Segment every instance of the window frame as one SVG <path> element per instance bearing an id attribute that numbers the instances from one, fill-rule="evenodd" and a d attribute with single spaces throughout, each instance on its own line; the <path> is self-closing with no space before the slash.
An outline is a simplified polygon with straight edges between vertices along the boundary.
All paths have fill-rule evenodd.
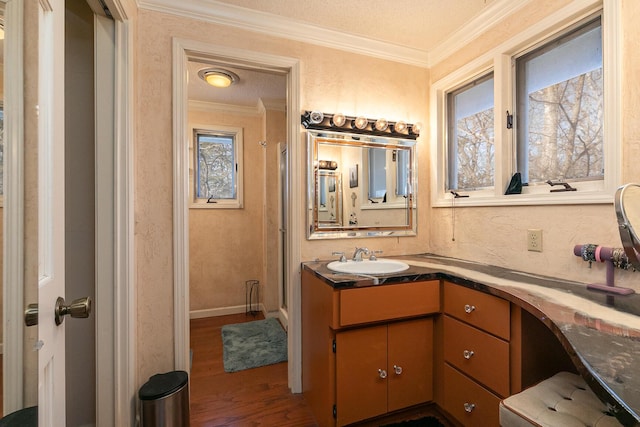
<path id="1" fill-rule="evenodd" d="M 451 207 L 453 195 L 446 190 L 447 184 L 448 162 L 447 93 L 491 72 L 494 74 L 495 152 L 495 187 L 491 189 L 481 189 L 461 192 L 469 197 L 457 198 L 455 203 L 459 206 L 490 206 L 612 203 L 615 192 L 621 181 L 621 98 L 621 75 L 622 69 L 621 40 L 619 35 L 621 7 L 617 2 L 607 2 L 588 0 L 578 0 L 562 8 L 433 84 L 431 90 L 431 154 L 432 170 L 431 189 L 432 207 Z M 592 18 L 601 13 L 603 48 L 604 97 L 604 157 L 605 174 L 604 179 L 571 183 L 579 191 L 550 193 L 551 187 L 539 185 L 523 187 L 522 194 L 503 195 L 516 168 L 515 128 L 506 129 L 507 111 L 514 112 L 515 70 L 515 59 L 543 43 L 561 36 L 581 21 Z"/>
<path id="2" fill-rule="evenodd" d="M 243 128 L 218 125 L 201 125 L 193 124 L 191 130 L 189 144 L 189 190 L 190 208 L 205 209 L 243 209 L 243 147 L 244 143 L 243 136 Z M 225 136 L 229 136 L 233 138 L 233 142 L 235 165 L 236 198 L 231 199 L 216 199 L 212 202 L 207 198 L 200 198 L 196 196 L 196 174 L 198 170 L 196 139 L 196 134 L 208 134 Z"/>
<path id="3" fill-rule="evenodd" d="M 457 181 L 454 177 L 460 168 L 457 160 L 452 171 L 451 165 L 454 159 L 452 159 L 453 153 L 457 153 L 458 142 L 453 134 L 457 126 L 457 122 L 447 120 L 447 127 L 446 154 L 446 172 L 445 191 L 467 191 L 466 189 L 462 189 L 456 184 L 455 189 L 451 181 Z M 445 97 L 447 118 L 455 116 L 455 106 L 450 100 L 465 92 L 466 90 L 474 88 L 491 80 L 493 81 L 494 94 L 495 92 L 495 79 L 493 71 L 490 71 L 474 78 L 457 87 L 448 90 Z M 473 191 L 484 190 L 493 190 L 495 183 L 495 175 L 492 185 L 475 188 Z M 495 101 L 494 103 L 494 130 L 495 132 Z M 495 157 L 493 167 L 495 173 Z M 493 142 L 495 146 L 495 136 Z"/>

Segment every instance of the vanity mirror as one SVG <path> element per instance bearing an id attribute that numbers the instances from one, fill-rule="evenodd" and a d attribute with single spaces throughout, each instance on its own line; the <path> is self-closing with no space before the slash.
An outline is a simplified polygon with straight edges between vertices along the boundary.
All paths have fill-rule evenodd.
<path id="1" fill-rule="evenodd" d="M 321 239 L 355 237 L 406 236 L 416 235 L 416 217 L 415 140 L 384 136 L 373 136 L 330 131 L 309 130 L 307 134 L 308 158 L 308 239 Z"/>
<path id="2" fill-rule="evenodd" d="M 335 226 L 342 223 L 342 187 L 340 175 L 333 171 L 318 170 L 318 186 L 317 199 L 315 202 L 318 207 L 318 223 L 328 226 Z"/>
<path id="3" fill-rule="evenodd" d="M 631 183 L 623 186 L 618 189 L 615 196 L 615 209 L 619 227 L 620 234 L 624 250 L 627 256 L 629 261 L 636 270 L 640 270 L 640 237 L 637 231 L 640 226 L 640 184 L 635 184 Z"/>

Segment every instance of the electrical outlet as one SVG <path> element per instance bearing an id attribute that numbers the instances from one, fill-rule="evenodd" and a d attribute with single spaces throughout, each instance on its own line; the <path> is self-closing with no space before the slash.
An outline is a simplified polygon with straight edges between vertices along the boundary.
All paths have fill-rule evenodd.
<path id="1" fill-rule="evenodd" d="M 542 252 L 542 229 L 528 229 L 527 232 L 527 250 L 530 251 Z"/>

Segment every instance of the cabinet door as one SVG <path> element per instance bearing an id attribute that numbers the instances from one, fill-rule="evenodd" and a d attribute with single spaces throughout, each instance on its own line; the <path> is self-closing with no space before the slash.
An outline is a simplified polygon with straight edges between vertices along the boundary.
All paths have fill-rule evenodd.
<path id="1" fill-rule="evenodd" d="M 389 324 L 388 329 L 388 410 L 393 411 L 433 400 L 433 319 L 428 318 Z"/>
<path id="2" fill-rule="evenodd" d="M 382 325 L 336 333 L 336 390 L 337 422 L 339 426 L 387 413 L 387 325 Z"/>

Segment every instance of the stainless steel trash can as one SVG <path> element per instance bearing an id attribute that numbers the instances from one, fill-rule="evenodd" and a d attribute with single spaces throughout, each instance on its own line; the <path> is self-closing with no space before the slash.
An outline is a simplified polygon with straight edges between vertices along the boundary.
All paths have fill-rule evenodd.
<path id="1" fill-rule="evenodd" d="M 167 373 L 154 375 L 141 387 L 138 394 L 141 404 L 141 427 L 187 427 L 190 425 L 188 374 L 183 371 L 173 371 Z"/>

